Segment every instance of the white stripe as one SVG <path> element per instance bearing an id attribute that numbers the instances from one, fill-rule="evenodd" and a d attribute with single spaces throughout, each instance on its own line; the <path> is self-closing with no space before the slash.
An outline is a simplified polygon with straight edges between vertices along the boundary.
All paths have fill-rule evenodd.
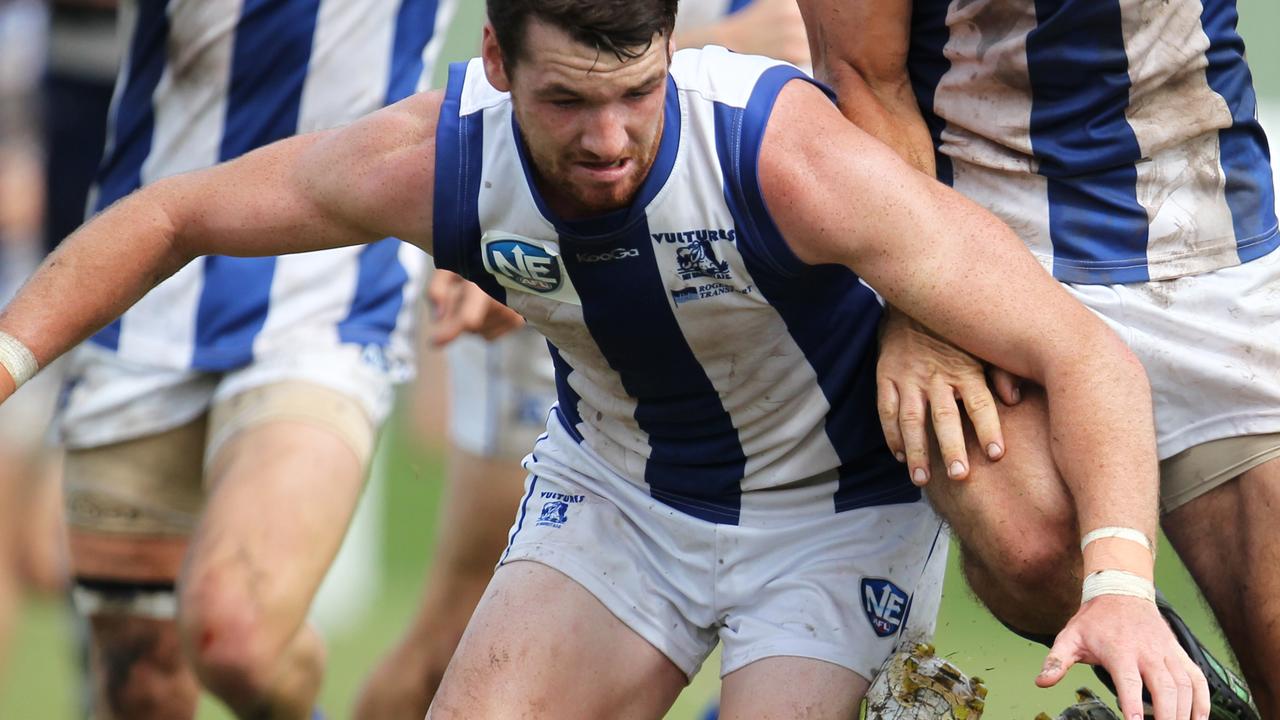
<path id="1" fill-rule="evenodd" d="M 170 31 L 166 66 L 154 96 L 155 118 L 153 141 L 140 177 L 144 186 L 162 178 L 214 165 L 218 160 L 225 116 L 233 45 L 233 29 L 239 18 L 241 0 L 207 0 L 199 3 L 174 4 L 169 7 Z M 145 363 L 181 367 L 189 366 L 195 343 L 196 318 L 203 287 L 203 260 L 197 260 L 150 292 L 122 318 L 119 352 L 123 358 Z"/>
<path id="2" fill-rule="evenodd" d="M 1217 129 L 1232 124 L 1227 102 L 1210 88 L 1206 76 L 1204 55 L 1210 43 L 1200 24 L 1201 4 L 1196 2 L 1156 3 L 1126 0 L 1121 5 L 1123 32 L 1131 85 L 1126 117 L 1146 160 L 1136 164 L 1138 202 L 1147 210 L 1150 226 L 1147 256 L 1152 260 L 1151 279 L 1174 277 L 1239 263 L 1232 217 L 1225 195 L 1225 173 L 1221 165 Z"/>
<path id="3" fill-rule="evenodd" d="M 387 0 L 354 4 L 348 0 L 323 0 L 320 5 L 307 77 L 301 99 L 298 132 L 303 133 L 336 126 L 356 119 L 380 108 L 385 101 L 389 78 L 398 3 Z"/>
<path id="4" fill-rule="evenodd" d="M 975 2 L 951 2 L 946 22 L 951 32 L 943 52 L 951 63 L 935 90 L 934 109 L 948 122 L 942 134 L 944 154 L 978 165 L 1016 172 L 1035 172 L 1030 132 L 1032 103 L 1026 46 L 1027 34 L 1037 25 L 1034 3 L 999 0 L 979 0 Z"/>

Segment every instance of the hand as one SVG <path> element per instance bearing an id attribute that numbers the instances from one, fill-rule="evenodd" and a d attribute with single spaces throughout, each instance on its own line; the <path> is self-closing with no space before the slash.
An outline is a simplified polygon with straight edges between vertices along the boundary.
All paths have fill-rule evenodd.
<path id="1" fill-rule="evenodd" d="M 756 0 L 741 11 L 725 20 L 724 40 L 727 47 L 739 53 L 765 55 L 803 66 L 810 65 L 810 52 L 804 24 L 796 0 Z"/>
<path id="2" fill-rule="evenodd" d="M 1084 604 L 1058 636 L 1035 683 L 1041 688 L 1051 687 L 1060 681 L 1070 667 L 1079 662 L 1104 666 L 1114 681 L 1122 715 L 1125 720 L 1142 720 L 1144 713 L 1142 690 L 1144 685 L 1151 696 L 1155 720 L 1207 720 L 1210 708 L 1209 691 L 1205 677 L 1180 646 L 1154 604 L 1145 599 L 1104 594 Z"/>
<path id="3" fill-rule="evenodd" d="M 433 310 L 433 325 L 429 339 L 435 347 L 443 347 L 465 332 L 477 334 L 488 340 L 493 340 L 523 325 L 525 320 L 521 316 L 490 297 L 476 285 L 451 272 L 437 269 L 432 273 L 427 290 L 427 299 Z"/>
<path id="4" fill-rule="evenodd" d="M 966 479 L 969 471 L 961 414 L 957 400 L 961 400 L 987 457 L 995 461 L 1003 456 L 1005 449 L 998 412 L 981 363 L 966 353 L 937 338 L 905 315 L 891 308 L 887 312 L 880 340 L 880 354 L 877 366 L 878 410 L 886 442 L 899 461 L 907 462 L 913 482 L 922 486 L 930 480 L 926 411 L 930 416 L 950 479 Z M 1002 371 L 992 377 L 1001 398 L 1008 404 L 1015 404 L 1020 398 L 1016 378 Z"/>

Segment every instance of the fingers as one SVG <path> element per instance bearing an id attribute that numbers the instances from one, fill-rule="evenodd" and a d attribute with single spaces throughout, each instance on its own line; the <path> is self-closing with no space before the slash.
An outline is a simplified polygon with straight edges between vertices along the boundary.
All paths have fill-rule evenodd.
<path id="1" fill-rule="evenodd" d="M 1116 687 L 1116 694 L 1122 717 L 1126 720 L 1142 720 L 1144 716 L 1144 709 L 1142 698 L 1143 679 L 1136 665 L 1131 662 L 1125 662 L 1116 667 L 1108 666 L 1107 669 L 1111 674 Z M 1157 720 L 1168 720 L 1160 716 Z"/>
<path id="2" fill-rule="evenodd" d="M 888 447 L 899 462 L 906 462 L 903 439 L 899 426 L 899 397 L 896 385 L 890 378 L 882 377 L 877 380 L 877 409 L 883 433 Z"/>
<path id="3" fill-rule="evenodd" d="M 1192 685 L 1192 720 L 1208 720 L 1211 710 L 1211 698 L 1207 680 L 1201 670 L 1193 664 L 1189 668 L 1188 672 Z"/>
<path id="4" fill-rule="evenodd" d="M 968 475 L 968 467 L 961 416 L 955 397 L 955 392 L 949 384 L 934 383 L 929 390 L 929 400 L 931 419 L 948 477 L 952 479 L 965 479 Z"/>
<path id="5" fill-rule="evenodd" d="M 990 460 L 997 460 L 1004 455 L 1004 441 L 997 406 L 991 392 L 985 383 L 969 383 L 960 389 L 966 412 L 974 426 L 975 432 L 983 451 Z"/>
<path id="6" fill-rule="evenodd" d="M 1035 678 L 1036 685 L 1042 688 L 1047 688 L 1056 685 L 1079 659 L 1079 654 L 1076 640 L 1065 631 L 1059 634 L 1042 667 L 1041 673 Z"/>
<path id="7" fill-rule="evenodd" d="M 1179 662 L 1166 657 L 1165 662 L 1166 669 L 1175 684 L 1176 704 L 1175 718 L 1181 720 L 1194 718 L 1192 711 L 1194 688 L 1191 674 Z"/>
<path id="8" fill-rule="evenodd" d="M 1020 403 L 1021 397 L 1020 385 L 1022 380 L 1001 368 L 993 367 L 990 372 L 991 383 L 1002 402 L 1010 406 Z"/>
<path id="9" fill-rule="evenodd" d="M 919 486 L 927 484 L 930 478 L 929 467 L 930 466 L 925 422 L 926 412 L 926 401 L 922 395 L 913 393 L 899 397 L 899 425 L 903 440 L 906 459 L 913 483 Z"/>
<path id="10" fill-rule="evenodd" d="M 1187 720 L 1187 715 L 1179 714 L 1180 696 L 1180 688 L 1164 659 L 1149 661 L 1142 666 L 1143 683 L 1151 697 L 1155 720 Z M 1189 697 L 1186 710 L 1189 711 Z M 1139 707 L 1139 713 L 1143 708 Z M 1125 716 L 1129 717 L 1127 711 Z"/>

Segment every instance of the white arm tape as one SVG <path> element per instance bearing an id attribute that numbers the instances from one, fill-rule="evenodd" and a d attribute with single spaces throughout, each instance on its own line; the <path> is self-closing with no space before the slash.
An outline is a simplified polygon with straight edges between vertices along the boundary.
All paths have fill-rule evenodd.
<path id="1" fill-rule="evenodd" d="M 1156 601 L 1155 590 L 1153 582 L 1130 572 L 1118 570 L 1101 570 L 1090 574 L 1084 578 L 1081 605 L 1097 597 L 1104 595 L 1120 595 L 1145 599 L 1152 603 Z"/>
<path id="2" fill-rule="evenodd" d="M 1146 534 L 1138 530 L 1126 527 L 1107 526 L 1095 529 L 1083 536 L 1080 547 L 1082 551 L 1094 541 L 1107 538 L 1118 538 L 1140 544 L 1148 550 L 1153 552 L 1152 543 Z"/>
<path id="3" fill-rule="evenodd" d="M 20 387 L 32 378 L 39 370 L 38 362 L 32 352 L 19 340 L 11 335 L 0 331 L 0 364 L 11 376 L 16 387 Z"/>

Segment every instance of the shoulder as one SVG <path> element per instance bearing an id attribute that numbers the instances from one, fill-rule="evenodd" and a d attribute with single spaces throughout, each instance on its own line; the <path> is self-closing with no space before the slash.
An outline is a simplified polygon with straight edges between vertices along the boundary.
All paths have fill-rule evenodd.
<path id="1" fill-rule="evenodd" d="M 785 62 L 763 56 L 739 54 L 718 46 L 707 46 L 702 48 L 682 50 L 675 53 L 671 65 L 671 74 L 678 89 L 683 93 L 696 95 L 712 102 L 733 107 L 745 107 L 757 91 L 762 82 L 774 77 L 784 83 L 788 79 L 810 79 L 801 70 Z"/>

